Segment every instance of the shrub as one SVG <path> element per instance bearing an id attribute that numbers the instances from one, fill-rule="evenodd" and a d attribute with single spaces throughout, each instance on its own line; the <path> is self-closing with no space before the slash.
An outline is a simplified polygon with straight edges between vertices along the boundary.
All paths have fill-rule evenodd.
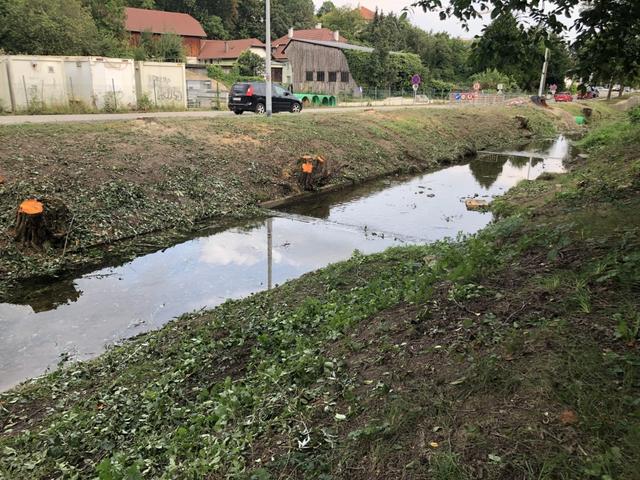
<path id="1" fill-rule="evenodd" d="M 513 78 L 495 69 L 489 69 L 475 74 L 470 77 L 470 81 L 473 83 L 477 82 L 480 83 L 482 89 L 492 89 L 497 90 L 498 83 L 504 85 L 504 92 L 508 91 L 516 87 L 517 84 Z"/>
<path id="2" fill-rule="evenodd" d="M 631 122 L 631 123 L 636 124 L 640 124 L 640 105 L 635 107 L 628 111 L 628 115 Z"/>

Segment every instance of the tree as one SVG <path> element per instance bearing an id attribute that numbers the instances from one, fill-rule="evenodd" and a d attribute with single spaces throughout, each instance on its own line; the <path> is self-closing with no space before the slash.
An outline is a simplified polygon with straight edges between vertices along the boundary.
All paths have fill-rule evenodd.
<path id="1" fill-rule="evenodd" d="M 101 55 L 98 30 L 89 10 L 78 0 L 4 0 L 0 5 L 0 48 L 11 54 L 58 55 Z"/>
<path id="2" fill-rule="evenodd" d="M 227 31 L 221 18 L 215 15 L 210 15 L 202 24 L 204 29 L 207 34 L 207 38 L 212 39 L 218 39 L 225 40 L 229 38 L 229 35 Z"/>
<path id="3" fill-rule="evenodd" d="M 495 69 L 488 69 L 484 71 L 473 75 L 468 79 L 473 83 L 478 82 L 481 86 L 482 89 L 490 89 L 497 90 L 499 84 L 503 84 L 504 91 L 508 91 L 517 85 L 515 81 L 509 76 Z"/>
<path id="4" fill-rule="evenodd" d="M 330 1 L 324 1 L 320 8 L 318 9 L 317 14 L 318 17 L 322 17 L 327 14 L 337 9 L 334 3 Z"/>
<path id="5" fill-rule="evenodd" d="M 146 31 L 141 34 L 139 45 L 134 52 L 134 58 L 137 60 L 149 60 L 171 62 L 184 62 L 186 58 L 186 54 L 184 48 L 181 37 L 173 33 L 164 34 L 159 36 L 154 35 L 151 31 Z"/>
<path id="6" fill-rule="evenodd" d="M 341 32 L 340 33 L 349 40 L 357 40 L 365 28 L 367 24 L 358 11 L 348 7 L 334 8 L 319 18 L 320 22 L 326 27 L 332 30 Z"/>
<path id="7" fill-rule="evenodd" d="M 240 76 L 258 76 L 264 74 L 265 62 L 263 58 L 249 50 L 245 50 L 238 58 L 237 63 Z"/>
<path id="8" fill-rule="evenodd" d="M 531 51 L 530 46 L 530 40 L 524 27 L 519 24 L 514 16 L 509 13 L 497 18 L 483 30 L 483 34 L 473 43 L 470 61 L 474 71 L 481 72 L 491 69 L 499 71 L 515 79 L 521 86 L 524 82 L 524 70 L 529 70 L 528 62 Z"/>

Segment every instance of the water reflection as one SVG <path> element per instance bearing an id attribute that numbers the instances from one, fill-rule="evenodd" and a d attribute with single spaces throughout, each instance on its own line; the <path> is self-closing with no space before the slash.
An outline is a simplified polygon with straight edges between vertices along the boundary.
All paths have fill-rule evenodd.
<path id="1" fill-rule="evenodd" d="M 105 268 L 73 280 L 62 280 L 44 287 L 22 292 L 20 304 L 0 303 L 0 389 L 5 389 L 56 364 L 61 354 L 70 352 L 75 358 L 84 359 L 100 354 L 105 345 L 157 328 L 184 312 L 215 306 L 230 298 L 240 298 L 267 288 L 269 281 L 278 284 L 329 264 L 346 259 L 357 249 L 365 253 L 379 252 L 393 245 L 428 242 L 454 236 L 459 232 L 471 233 L 483 228 L 492 218 L 490 213 L 467 212 L 462 199 L 472 196 L 490 197 L 501 194 L 522 179 L 534 178 L 544 171 L 562 171 L 562 159 L 534 149 L 532 158 L 518 156 L 496 159 L 479 158 L 466 165 L 458 165 L 414 178 L 380 182 L 301 203 L 272 219 L 272 235 L 269 241 L 268 222 L 259 221 L 185 242 L 116 267 Z M 566 146 L 560 138 L 547 152 L 562 152 Z"/>

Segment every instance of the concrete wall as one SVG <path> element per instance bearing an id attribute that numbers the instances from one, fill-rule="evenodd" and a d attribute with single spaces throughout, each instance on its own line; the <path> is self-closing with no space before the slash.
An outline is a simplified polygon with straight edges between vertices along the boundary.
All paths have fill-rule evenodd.
<path id="1" fill-rule="evenodd" d="M 0 56 L 0 103 L 4 109 L 16 112 L 25 111 L 31 106 L 40 109 L 44 107 L 54 108 L 59 107 L 65 108 L 74 103 L 81 103 L 90 108 L 107 111 L 133 109 L 137 107 L 138 99 L 145 95 L 154 104 L 160 107 L 187 108 L 186 76 L 184 64 L 152 62 L 135 62 L 131 59 L 69 56 L 65 57 L 45 56 Z"/>
<path id="2" fill-rule="evenodd" d="M 8 74 L 9 89 L 13 97 L 13 103 L 12 107 L 14 111 L 27 110 L 30 106 L 43 105 L 54 107 L 68 105 L 64 71 L 64 62 L 61 57 L 45 56 L 7 56 L 2 58 Z"/>
<path id="3" fill-rule="evenodd" d="M 151 101 L 152 105 L 160 107 L 187 108 L 187 96 L 185 72 L 185 68 L 184 64 L 152 62 L 136 62 L 135 71 L 138 98 L 141 99 L 144 95 Z"/>
<path id="4" fill-rule="evenodd" d="M 11 94 L 7 69 L 7 57 L 0 57 L 0 112 L 4 111 L 8 111 L 12 110 L 12 105 Z"/>
<path id="5" fill-rule="evenodd" d="M 91 57 L 91 65 L 93 85 L 93 94 L 95 98 L 95 106 L 99 109 L 133 109 L 137 107 L 136 83 L 135 78 L 135 68 L 133 59 L 116 59 L 96 57 Z"/>

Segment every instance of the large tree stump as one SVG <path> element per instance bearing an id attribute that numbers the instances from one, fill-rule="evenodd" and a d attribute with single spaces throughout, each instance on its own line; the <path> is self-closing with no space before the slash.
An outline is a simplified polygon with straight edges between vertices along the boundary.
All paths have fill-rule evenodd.
<path id="1" fill-rule="evenodd" d="M 47 230 L 45 225 L 44 212 L 44 205 L 39 201 L 35 199 L 29 199 L 22 202 L 19 207 L 16 218 L 15 235 L 15 240 L 25 246 L 31 246 L 35 248 L 41 248 L 44 243 L 47 239 Z"/>
<path id="2" fill-rule="evenodd" d="M 297 161 L 298 169 L 298 181 L 301 187 L 307 191 L 312 191 L 327 184 L 330 180 L 333 174 L 326 159 L 318 154 L 318 156 L 304 155 Z"/>

